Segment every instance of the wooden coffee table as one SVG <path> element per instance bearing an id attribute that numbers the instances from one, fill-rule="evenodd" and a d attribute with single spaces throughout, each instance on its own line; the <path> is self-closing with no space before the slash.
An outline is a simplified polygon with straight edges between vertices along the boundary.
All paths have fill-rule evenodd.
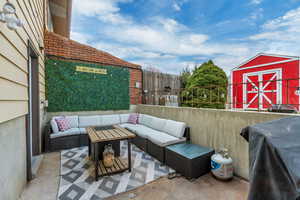
<path id="1" fill-rule="evenodd" d="M 136 135 L 128 130 L 119 126 L 115 125 L 116 126 L 111 126 L 111 128 L 107 128 L 103 129 L 103 127 L 88 127 L 87 130 L 89 141 L 89 156 L 91 156 L 91 152 L 93 152 L 92 156 L 94 161 L 95 169 L 95 179 L 97 182 L 100 175 L 100 177 L 114 174 L 123 172 L 127 170 L 131 171 L 131 139 L 135 137 Z M 128 142 L 128 159 L 127 163 L 119 157 L 115 157 L 115 161 L 113 166 L 109 168 L 104 167 L 103 161 L 99 159 L 99 151 L 98 146 L 102 143 L 104 143 L 116 141 L 121 141 L 123 140 L 127 140 Z"/>

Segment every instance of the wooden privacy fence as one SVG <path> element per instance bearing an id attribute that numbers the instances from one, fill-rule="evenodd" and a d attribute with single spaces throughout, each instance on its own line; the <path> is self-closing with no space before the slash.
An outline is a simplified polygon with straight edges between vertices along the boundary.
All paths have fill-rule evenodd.
<path id="1" fill-rule="evenodd" d="M 181 81 L 180 76 L 158 72 L 154 72 L 145 70 L 143 70 L 143 89 L 145 100 L 144 98 L 144 103 L 149 103 L 149 96 L 147 95 L 151 95 L 150 99 L 153 99 L 153 104 L 157 104 L 168 105 L 178 106 L 178 92 L 174 92 L 180 90 L 181 86 Z M 161 94 L 165 95 L 167 96 L 162 97 Z M 165 101 L 163 102 L 160 101 Z"/>
<path id="2" fill-rule="evenodd" d="M 157 72 L 153 72 L 145 70 L 143 70 L 143 89 L 147 91 L 159 91 L 167 89 L 172 90 L 181 88 L 181 83 L 180 76 L 176 75 L 168 74 Z"/>

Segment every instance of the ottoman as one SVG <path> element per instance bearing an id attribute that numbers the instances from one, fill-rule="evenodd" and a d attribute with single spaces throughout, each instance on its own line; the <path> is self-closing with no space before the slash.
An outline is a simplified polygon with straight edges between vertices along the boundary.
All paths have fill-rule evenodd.
<path id="1" fill-rule="evenodd" d="M 211 157 L 214 153 L 214 150 L 211 148 L 203 147 L 195 144 L 187 143 L 182 143 L 178 144 L 172 145 L 166 147 L 165 155 L 166 165 L 172 168 L 184 176 L 188 179 L 192 179 L 197 178 L 205 174 L 210 172 L 211 168 L 210 161 L 211 161 Z"/>

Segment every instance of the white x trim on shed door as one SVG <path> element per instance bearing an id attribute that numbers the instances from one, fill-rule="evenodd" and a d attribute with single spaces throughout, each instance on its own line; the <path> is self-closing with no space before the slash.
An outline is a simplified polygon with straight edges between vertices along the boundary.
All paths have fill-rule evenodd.
<path id="1" fill-rule="evenodd" d="M 274 69 L 272 70 L 268 70 L 256 72 L 249 73 L 245 73 L 243 76 L 243 109 L 267 109 L 270 105 L 275 104 L 282 104 L 282 85 L 281 81 L 282 73 L 281 69 Z"/>

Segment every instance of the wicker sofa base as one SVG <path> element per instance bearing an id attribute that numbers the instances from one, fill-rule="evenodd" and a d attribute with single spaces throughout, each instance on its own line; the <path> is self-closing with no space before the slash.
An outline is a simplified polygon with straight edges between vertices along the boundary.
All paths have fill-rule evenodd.
<path id="1" fill-rule="evenodd" d="M 88 146 L 89 145 L 88 136 L 87 134 L 81 134 L 79 135 L 67 136 L 55 138 L 52 138 L 47 146 L 46 152 L 47 151 L 48 152 L 61 151 L 59 150 L 70 149 L 79 147 Z M 101 152 L 105 151 L 104 150 L 105 145 L 110 144 L 112 144 L 116 156 L 120 156 L 120 141 L 115 141 L 111 142 L 107 142 L 99 144 L 98 145 L 99 152 Z M 100 155 L 100 159 L 102 159 L 102 153 Z"/>
<path id="2" fill-rule="evenodd" d="M 147 139 L 141 137 L 137 135 L 136 135 L 135 139 L 132 140 L 132 143 L 136 145 L 136 146 L 142 150 L 155 158 L 161 162 L 165 164 L 165 147 L 162 147 L 154 143 Z"/>
<path id="3" fill-rule="evenodd" d="M 83 134 L 54 138 L 50 138 L 51 128 L 49 123 L 45 131 L 43 148 L 45 152 L 49 152 L 58 151 L 66 149 L 76 148 L 77 147 L 88 146 L 89 144 L 88 134 Z M 160 162 L 165 163 L 165 147 L 162 147 L 154 143 L 149 140 L 136 135 L 136 137 L 132 139 L 132 143 L 134 144 L 143 151 L 149 154 L 159 160 Z M 120 144 L 119 140 L 114 142 L 110 142 L 113 146 L 114 151 L 116 156 L 120 156 Z M 191 128 L 187 127 L 185 128 L 184 137 L 186 138 L 186 142 L 190 140 L 190 129 Z M 108 143 L 104 143 L 99 146 L 99 151 L 103 152 L 104 148 L 104 146 Z"/>
<path id="4" fill-rule="evenodd" d="M 87 146 L 88 144 L 86 135 L 73 135 L 71 136 L 67 136 L 55 138 L 52 138 L 49 143 L 49 145 L 47 151 L 53 152 L 51 151 L 57 151 L 61 150 L 74 148 L 83 146 Z"/>
<path id="5" fill-rule="evenodd" d="M 165 147 L 162 147 L 157 145 L 149 140 L 147 140 L 147 153 L 154 157 L 158 160 L 163 163 L 165 163 Z"/>
<path id="6" fill-rule="evenodd" d="M 136 145 L 134 146 L 136 146 L 142 150 L 146 152 L 147 150 L 147 139 L 145 139 L 136 135 L 136 137 L 132 139 L 132 143 Z"/>
<path id="7" fill-rule="evenodd" d="M 137 135 L 136 136 L 132 141 L 132 143 L 145 152 L 149 154 L 157 159 L 164 164 L 165 164 L 165 147 L 162 147 L 156 144 L 145 138 L 144 138 Z M 187 126 L 184 133 L 184 137 L 186 138 L 186 141 L 190 141 L 190 128 L 188 127 Z"/>

